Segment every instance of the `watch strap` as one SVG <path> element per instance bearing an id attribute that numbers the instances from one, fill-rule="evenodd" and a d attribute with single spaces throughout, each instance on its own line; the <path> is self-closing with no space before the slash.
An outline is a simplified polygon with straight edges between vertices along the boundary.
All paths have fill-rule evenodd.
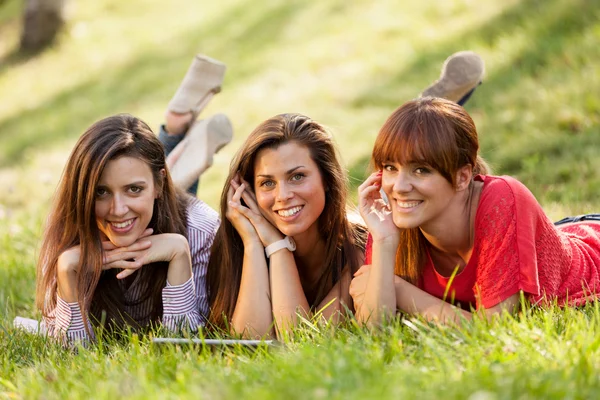
<path id="1" fill-rule="evenodd" d="M 278 251 L 287 248 L 292 253 L 296 248 L 295 244 L 292 238 L 287 236 L 283 239 L 272 243 L 265 248 L 265 253 L 267 258 L 270 258 L 271 255 Z"/>

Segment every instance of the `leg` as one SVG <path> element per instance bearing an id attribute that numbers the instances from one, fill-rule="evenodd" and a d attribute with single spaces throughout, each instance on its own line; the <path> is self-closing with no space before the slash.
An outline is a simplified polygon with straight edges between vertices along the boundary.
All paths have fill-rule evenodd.
<path id="1" fill-rule="evenodd" d="M 429 96 L 446 98 L 459 104 L 464 105 L 481 82 L 485 71 L 484 63 L 480 56 L 471 51 L 462 51 L 452 55 L 444 61 L 440 78 L 421 93 L 421 97 Z"/>
<path id="2" fill-rule="evenodd" d="M 165 146 L 165 151 L 171 176 L 175 185 L 186 190 L 195 196 L 197 192 L 200 174 L 211 165 L 213 154 L 231 140 L 232 134 L 231 125 L 227 119 L 229 129 L 224 137 L 220 135 L 222 124 L 195 122 L 198 115 L 203 110 L 214 95 L 220 92 L 226 67 L 223 63 L 203 55 L 197 55 L 194 59 L 177 91 L 169 103 L 165 115 L 165 124 L 161 129 L 159 137 Z"/>

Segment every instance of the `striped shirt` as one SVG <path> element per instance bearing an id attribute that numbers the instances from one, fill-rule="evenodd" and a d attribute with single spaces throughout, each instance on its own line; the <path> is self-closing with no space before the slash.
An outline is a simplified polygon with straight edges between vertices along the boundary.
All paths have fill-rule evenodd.
<path id="1" fill-rule="evenodd" d="M 212 243 L 219 225 L 219 218 L 216 212 L 200 200 L 192 198 L 187 210 L 187 231 L 192 263 L 192 277 L 185 283 L 178 285 L 170 285 L 168 281 L 162 292 L 163 308 L 162 324 L 170 331 L 176 331 L 181 327 L 188 327 L 194 331 L 205 323 L 209 308 L 206 281 L 207 267 Z M 48 318 L 43 318 L 42 324 L 49 336 L 60 338 L 69 343 L 76 341 L 86 341 L 90 339 L 85 328 L 81 311 L 78 303 L 68 303 L 57 295 L 57 301 L 55 309 L 50 312 Z M 126 302 L 135 305 L 126 307 L 123 311 L 129 315 L 141 326 L 148 326 L 150 310 L 152 306 L 151 299 L 135 304 L 137 299 L 141 298 L 147 287 L 147 283 L 141 282 L 136 278 L 129 288 L 125 288 L 125 281 L 118 281 L 123 288 Z M 93 332 L 90 325 L 89 331 Z"/>

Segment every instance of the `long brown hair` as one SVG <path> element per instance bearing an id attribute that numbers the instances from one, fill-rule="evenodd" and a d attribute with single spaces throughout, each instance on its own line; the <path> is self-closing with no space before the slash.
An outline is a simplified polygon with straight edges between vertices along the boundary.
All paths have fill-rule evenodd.
<path id="1" fill-rule="evenodd" d="M 327 191 L 325 207 L 318 220 L 319 227 L 326 249 L 326 253 L 320 278 L 317 282 L 314 298 L 307 298 L 312 307 L 318 305 L 341 276 L 342 269 L 346 264 L 353 273 L 359 268 L 360 258 L 356 247 L 364 249 L 366 232 L 363 227 L 349 223 L 346 214 L 347 188 L 347 175 L 339 163 L 334 144 L 330 135 L 323 126 L 305 116 L 297 114 L 282 114 L 269 119 L 260 124 L 249 136 L 232 161 L 227 182 L 231 180 L 238 173 L 253 186 L 255 161 L 260 149 L 275 148 L 287 143 L 294 142 L 309 149 L 311 158 L 319 168 L 323 184 Z M 244 249 L 241 238 L 231 223 L 226 219 L 228 183 L 222 191 L 220 207 L 222 221 L 212 248 L 207 274 L 208 287 L 211 310 L 209 320 L 213 325 L 223 328 L 232 317 L 240 287 Z"/>
<path id="2" fill-rule="evenodd" d="M 465 165 L 473 165 L 473 174 L 489 174 L 490 170 L 486 162 L 478 154 L 479 144 L 476 128 L 472 119 L 464 109 L 456 103 L 440 98 L 426 97 L 407 102 L 392 113 L 382 127 L 376 139 L 372 155 L 372 165 L 377 169 L 382 169 L 385 162 L 393 161 L 403 164 L 414 162 L 422 162 L 437 170 L 449 183 L 456 187 L 456 172 Z M 395 273 L 413 284 L 417 284 L 422 274 L 422 269 L 425 264 L 426 246 L 427 241 L 418 227 L 402 230 L 400 242 L 396 255 Z"/>
<path id="3" fill-rule="evenodd" d="M 124 307 L 141 303 L 149 298 L 152 302 L 150 314 L 141 319 L 157 322 L 162 315 L 161 289 L 165 286 L 168 263 L 160 262 L 145 266 L 138 271 L 140 283 L 147 288 L 143 296 L 133 304 L 127 303 L 116 277 L 117 270 L 102 270 L 103 251 L 100 232 L 97 226 L 95 212 L 96 187 L 107 162 L 123 156 L 134 157 L 144 161 L 150 167 L 158 195 L 154 203 L 153 215 L 148 227 L 153 228 L 153 234 L 178 233 L 186 236 L 186 196 L 176 191 L 166 167 L 163 147 L 148 125 L 131 115 L 115 115 L 96 122 L 79 138 L 67 162 L 54 198 L 52 210 L 48 218 L 38 261 L 36 301 L 37 306 L 46 317 L 56 305 L 57 291 L 57 262 L 60 255 L 69 248 L 80 245 L 80 257 L 78 269 L 77 296 L 85 322 L 90 314 L 92 323 L 99 323 L 104 312 L 108 327 L 121 327 L 126 324 L 135 325 L 133 319 L 124 313 Z"/>

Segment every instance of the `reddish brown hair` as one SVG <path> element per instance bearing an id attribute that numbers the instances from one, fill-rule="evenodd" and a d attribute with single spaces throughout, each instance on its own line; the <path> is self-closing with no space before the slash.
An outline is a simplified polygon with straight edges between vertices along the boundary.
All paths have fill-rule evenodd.
<path id="1" fill-rule="evenodd" d="M 456 103 L 440 98 L 426 97 L 407 102 L 392 113 L 381 128 L 374 145 L 372 156 L 372 165 L 377 169 L 382 169 L 385 162 L 396 162 L 404 165 L 415 162 L 427 165 L 439 172 L 448 182 L 455 186 L 456 172 L 465 165 L 473 165 L 473 174 L 489 174 L 489 168 L 485 161 L 478 155 L 479 145 L 476 128 L 472 119 L 464 109 Z M 421 271 L 425 261 L 426 240 L 418 227 L 411 229 L 404 229 L 401 234 L 401 238 L 396 257 L 396 274 L 411 282 L 416 284 L 421 276 Z"/>

